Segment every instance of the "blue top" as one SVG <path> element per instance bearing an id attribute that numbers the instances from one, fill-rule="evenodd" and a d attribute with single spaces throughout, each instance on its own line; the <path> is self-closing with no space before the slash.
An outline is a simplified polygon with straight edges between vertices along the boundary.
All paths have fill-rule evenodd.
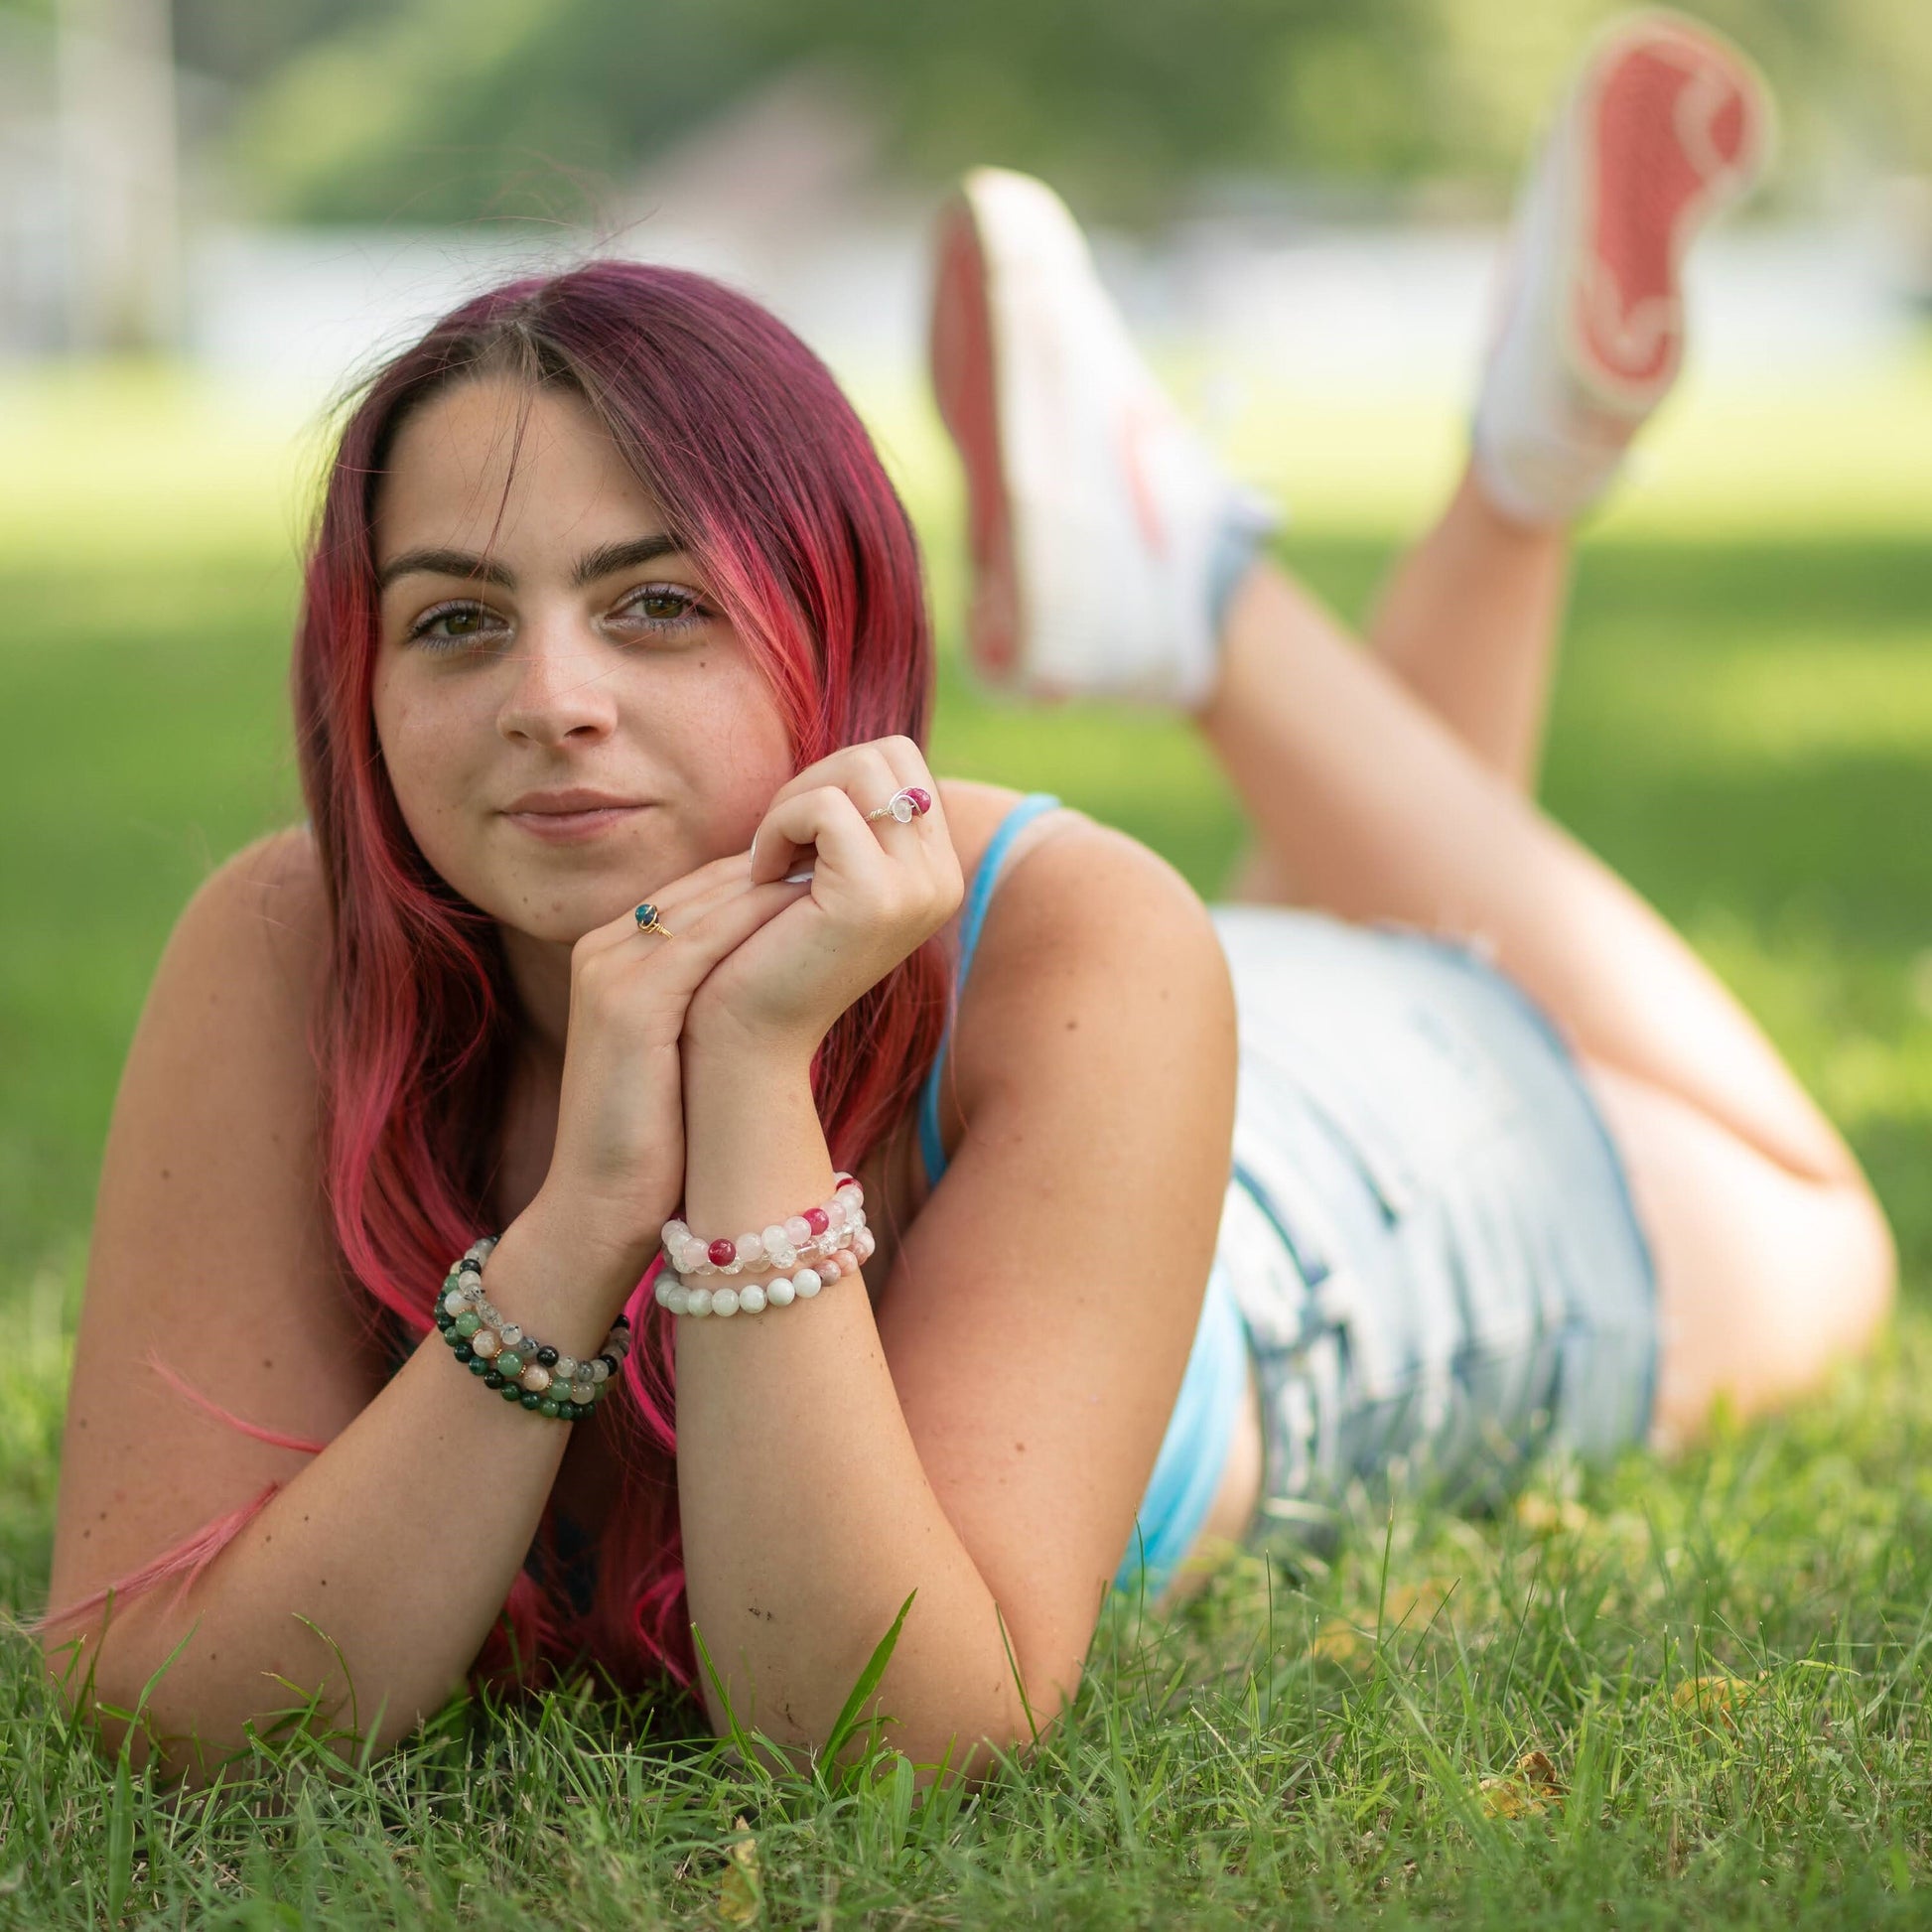
<path id="1" fill-rule="evenodd" d="M 1189 1549 L 1212 1504 L 1231 1447 L 1246 1380 L 1248 1341 L 1224 1263 L 1217 1255 L 1208 1278 L 1199 1321 L 1181 1387 L 1137 1518 L 1136 1532 L 1115 1579 L 1116 1588 L 1130 1589 L 1145 1566 L 1148 1593 L 1157 1593 Z M 929 1185 L 936 1185 L 947 1165 L 939 1128 L 938 1094 L 959 992 L 968 974 L 994 888 L 1015 836 L 1032 820 L 1062 802 L 1053 794 L 1037 792 L 1025 796 L 998 826 L 979 863 L 962 911 L 957 972 L 947 1026 L 918 1102 L 918 1131 Z"/>

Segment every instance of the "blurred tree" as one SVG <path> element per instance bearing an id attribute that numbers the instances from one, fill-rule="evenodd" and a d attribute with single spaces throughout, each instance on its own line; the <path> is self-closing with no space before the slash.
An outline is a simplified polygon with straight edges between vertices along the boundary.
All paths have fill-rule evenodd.
<path id="1" fill-rule="evenodd" d="M 919 0 L 179 0 L 183 57 L 245 81 L 265 72 L 239 113 L 234 143 L 262 211 L 320 219 L 595 218 L 615 183 L 753 86 L 803 61 L 836 64 L 875 105 L 891 152 L 917 176 L 936 177 L 979 158 L 1045 172 L 1095 214 L 1154 212 L 1203 173 L 1388 183 L 1449 175 L 1500 190 L 1514 174 L 1553 85 L 1614 0 L 995 0 L 964 7 Z M 1932 136 L 1922 104 L 1932 90 L 1932 0 L 1687 0 L 1687 8 L 1733 34 L 1764 63 L 1781 94 L 1790 150 L 1801 164 L 1860 149 L 1882 161 L 1932 166 Z"/>

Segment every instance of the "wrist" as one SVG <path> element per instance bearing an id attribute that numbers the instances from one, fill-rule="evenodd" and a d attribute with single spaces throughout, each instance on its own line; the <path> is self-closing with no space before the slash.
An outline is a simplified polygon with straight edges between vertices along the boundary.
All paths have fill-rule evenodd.
<path id="1" fill-rule="evenodd" d="M 544 1284 L 547 1293 L 574 1308 L 596 1311 L 607 1321 L 621 1309 L 656 1253 L 661 1219 L 642 1229 L 605 1217 L 595 1203 L 546 1183 L 503 1233 L 498 1249 L 506 1248 Z"/>
<path id="2" fill-rule="evenodd" d="M 680 1044 L 687 1107 L 693 1094 L 726 1096 L 749 1092 L 809 1088 L 812 1063 L 819 1041 L 752 1034 L 728 1021 L 700 1029 L 687 1028 Z"/>

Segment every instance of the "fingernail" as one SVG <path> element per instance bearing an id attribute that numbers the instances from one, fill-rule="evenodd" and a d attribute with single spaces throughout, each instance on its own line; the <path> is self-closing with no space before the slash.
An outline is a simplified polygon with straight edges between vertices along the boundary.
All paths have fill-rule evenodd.
<path id="1" fill-rule="evenodd" d="M 807 869 L 800 872 L 786 875 L 780 883 L 810 883 L 814 877 L 814 869 Z"/>

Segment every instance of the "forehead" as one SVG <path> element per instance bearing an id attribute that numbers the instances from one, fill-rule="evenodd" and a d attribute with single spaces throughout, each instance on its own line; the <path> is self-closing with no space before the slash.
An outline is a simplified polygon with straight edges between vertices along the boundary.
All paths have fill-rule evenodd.
<path id="1" fill-rule="evenodd" d="M 530 537 L 659 527 L 658 508 L 587 402 L 573 391 L 557 388 L 534 389 L 497 376 L 466 380 L 440 393 L 406 419 L 395 439 L 374 498 L 375 543 L 378 559 L 425 542 L 501 550 L 521 536 Z"/>

